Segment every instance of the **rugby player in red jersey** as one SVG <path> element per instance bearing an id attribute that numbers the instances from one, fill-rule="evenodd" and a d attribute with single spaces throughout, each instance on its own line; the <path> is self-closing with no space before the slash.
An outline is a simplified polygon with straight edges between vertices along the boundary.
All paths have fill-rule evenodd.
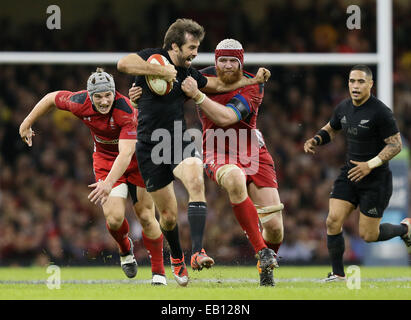
<path id="1" fill-rule="evenodd" d="M 203 157 L 206 175 L 227 191 L 236 217 L 252 245 L 259 259 L 257 264 L 260 276 L 260 285 L 267 286 L 275 286 L 272 269 L 278 266 L 276 255 L 283 239 L 282 205 L 279 195 L 275 169 L 273 160 L 266 147 L 262 135 L 256 126 L 256 122 L 259 108 L 262 102 L 264 91 L 263 84 L 249 85 L 227 93 L 208 95 L 208 97 L 198 89 L 196 81 L 188 76 L 182 85 L 183 91 L 190 97 L 194 99 L 199 108 L 203 131 Z M 241 43 L 233 39 L 225 39 L 218 44 L 215 51 L 215 67 L 211 67 L 201 70 L 206 77 L 217 77 L 227 84 L 235 83 L 243 77 L 254 77 L 243 70 L 243 49 Z M 263 229 L 262 234 L 259 227 L 259 217 Z"/>
<path id="2" fill-rule="evenodd" d="M 87 80 L 87 90 L 77 92 L 59 91 L 49 93 L 39 101 L 20 126 L 20 135 L 24 142 L 31 146 L 34 133 L 31 127 L 37 119 L 56 107 L 70 112 L 82 120 L 89 128 L 94 142 L 93 166 L 96 182 L 88 186 L 94 188 L 88 197 L 93 203 L 102 205 L 107 228 L 119 247 L 121 266 L 127 277 L 134 278 L 137 272 L 137 263 L 134 256 L 132 240 L 129 236 L 129 225 L 125 216 L 127 196 L 129 192 L 133 202 L 135 212 L 142 226 L 142 239 L 151 259 L 153 277 L 152 284 L 166 284 L 165 272 L 163 261 L 163 236 L 155 216 L 154 204 L 146 189 L 139 171 L 135 153 L 137 120 L 138 111 L 130 105 L 130 100 L 115 90 L 114 78 L 99 67 Z"/>

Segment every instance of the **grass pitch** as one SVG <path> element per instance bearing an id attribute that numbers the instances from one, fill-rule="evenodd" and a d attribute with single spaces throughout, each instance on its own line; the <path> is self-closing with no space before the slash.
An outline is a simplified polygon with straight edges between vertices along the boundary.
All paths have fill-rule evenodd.
<path id="1" fill-rule="evenodd" d="M 61 267 L 60 272 L 61 280 L 59 289 L 49 289 L 47 283 L 57 285 L 48 278 L 58 273 L 47 273 L 47 268 L 37 267 L 24 268 L 20 267 L 0 268 L 0 300 L 7 300 L 118 300 L 272 300 L 411 300 L 411 267 L 360 267 L 361 283 L 360 289 L 349 289 L 345 282 L 333 283 L 322 283 L 321 281 L 327 274 L 330 268 L 325 266 L 317 267 L 292 267 L 284 266 L 274 271 L 277 286 L 268 288 L 259 286 L 258 274 L 255 267 L 240 267 L 216 266 L 210 269 L 199 272 L 193 272 L 189 267 L 190 282 L 187 287 L 179 287 L 172 277 L 170 267 L 166 266 L 168 285 L 160 287 L 150 285 L 152 271 L 147 267 L 139 267 L 137 278 L 127 280 L 120 267 Z"/>

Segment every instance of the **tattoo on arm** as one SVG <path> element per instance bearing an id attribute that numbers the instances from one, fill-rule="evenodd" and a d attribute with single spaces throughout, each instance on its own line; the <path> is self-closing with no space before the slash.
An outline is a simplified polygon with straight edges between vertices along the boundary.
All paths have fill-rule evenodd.
<path id="1" fill-rule="evenodd" d="M 402 145 L 400 134 L 401 133 L 398 133 L 385 139 L 384 141 L 386 145 L 377 156 L 384 162 L 386 162 L 390 160 L 395 156 L 401 151 Z"/>

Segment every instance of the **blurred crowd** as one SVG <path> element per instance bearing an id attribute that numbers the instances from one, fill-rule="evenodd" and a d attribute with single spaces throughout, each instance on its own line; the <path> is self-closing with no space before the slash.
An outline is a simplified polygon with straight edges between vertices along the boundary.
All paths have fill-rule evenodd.
<path id="1" fill-rule="evenodd" d="M 42 117 L 33 127 L 36 134 L 31 149 L 24 145 L 18 134 L 19 125 L 34 106 L 46 93 L 61 89 L 75 91 L 85 89 L 88 76 L 96 66 L 4 65 L 0 67 L 0 232 L 0 265 L 46 265 L 51 262 L 63 265 L 118 264 L 118 248 L 106 229 L 102 209 L 88 202 L 89 184 L 94 181 L 91 158 L 93 146 L 89 131 L 79 120 L 67 112 L 57 111 Z M 83 25 L 78 25 L 77 36 L 73 37 L 63 33 L 55 39 L 50 32 L 39 31 L 40 26 L 29 24 L 21 26 L 20 30 L 10 28 L 11 21 L 0 19 L 0 25 L 14 31 L 0 34 L 4 50 L 39 50 L 134 51 L 140 48 L 161 45 L 162 34 L 169 23 L 179 17 L 191 17 L 204 25 L 207 33 L 200 50 L 204 52 L 212 51 L 218 42 L 229 35 L 241 41 L 247 52 L 375 52 L 375 1 L 363 1 L 361 6 L 363 14 L 362 29 L 348 32 L 345 25 L 347 1 L 242 1 L 240 6 L 226 14 L 233 1 L 224 1 L 210 9 L 201 6 L 186 8 L 183 1 L 164 1 L 164 9 L 150 16 L 159 30 L 150 30 L 159 37 L 150 36 L 146 23 L 139 21 L 129 29 L 134 32 L 124 33 L 116 26 L 116 18 L 108 13 L 104 18 L 98 14 Z M 334 142 L 319 149 L 314 156 L 303 154 L 303 143 L 328 121 L 336 104 L 348 96 L 347 85 L 348 67 L 279 66 L 271 67 L 272 77 L 265 87 L 265 97 L 259 113 L 258 126 L 275 161 L 281 199 L 285 206 L 283 217 L 285 228 L 285 237 L 279 253 L 282 258 L 279 263 L 328 263 L 325 223 L 330 189 L 345 156 L 345 140 L 340 134 Z M 226 193 L 206 177 L 206 195 L 208 203 L 208 213 L 205 237 L 205 248 L 218 264 L 241 263 L 254 263 L 253 251 L 234 216 Z M 411 48 L 407 48 L 406 36 L 411 31 L 410 23 L 405 10 L 400 10 L 405 3 L 397 0 L 395 8 L 394 82 L 395 86 L 394 109 L 401 132 L 406 141 L 411 140 Z M 358 236 L 358 215 L 353 213 L 345 225 L 346 261 L 361 263 L 364 243 Z M 181 240 L 186 256 L 190 256 L 191 245 L 187 216 L 187 193 L 177 180 L 175 188 L 179 204 L 179 217 Z M 148 264 L 148 256 L 142 244 L 140 226 L 134 216 L 130 200 L 127 212 L 132 237 L 135 241 L 135 254 L 140 264 Z M 118 73 L 113 66 L 106 70 L 114 75 L 117 89 L 126 95 L 132 78 Z M 193 105 L 186 104 L 186 120 L 189 127 L 200 128 L 200 123 Z M 153 11 L 148 2 L 143 1 L 148 12 Z M 209 26 L 207 19 L 212 15 L 215 23 Z M 13 32 L 19 32 L 19 41 L 13 36 Z M 246 68 L 249 72 L 256 72 L 255 67 Z"/>

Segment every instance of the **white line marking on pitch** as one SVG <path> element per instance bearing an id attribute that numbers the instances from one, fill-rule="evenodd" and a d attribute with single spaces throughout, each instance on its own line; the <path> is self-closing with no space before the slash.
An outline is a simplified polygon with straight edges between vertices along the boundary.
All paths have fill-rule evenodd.
<path id="1" fill-rule="evenodd" d="M 96 280 L 62 280 L 60 284 L 150 284 L 152 279 L 142 280 L 133 280 L 123 279 L 125 280 L 117 279 L 112 280 L 102 279 Z M 230 279 L 191 279 L 191 282 L 220 283 L 258 283 L 260 279 L 242 278 L 232 278 Z M 411 282 L 411 277 L 402 277 L 398 278 L 365 278 L 361 280 L 364 282 Z M 320 279 L 316 278 L 295 278 L 281 279 L 274 279 L 278 283 L 293 283 L 316 282 L 324 282 Z M 0 284 L 46 284 L 48 280 L 0 280 Z"/>

